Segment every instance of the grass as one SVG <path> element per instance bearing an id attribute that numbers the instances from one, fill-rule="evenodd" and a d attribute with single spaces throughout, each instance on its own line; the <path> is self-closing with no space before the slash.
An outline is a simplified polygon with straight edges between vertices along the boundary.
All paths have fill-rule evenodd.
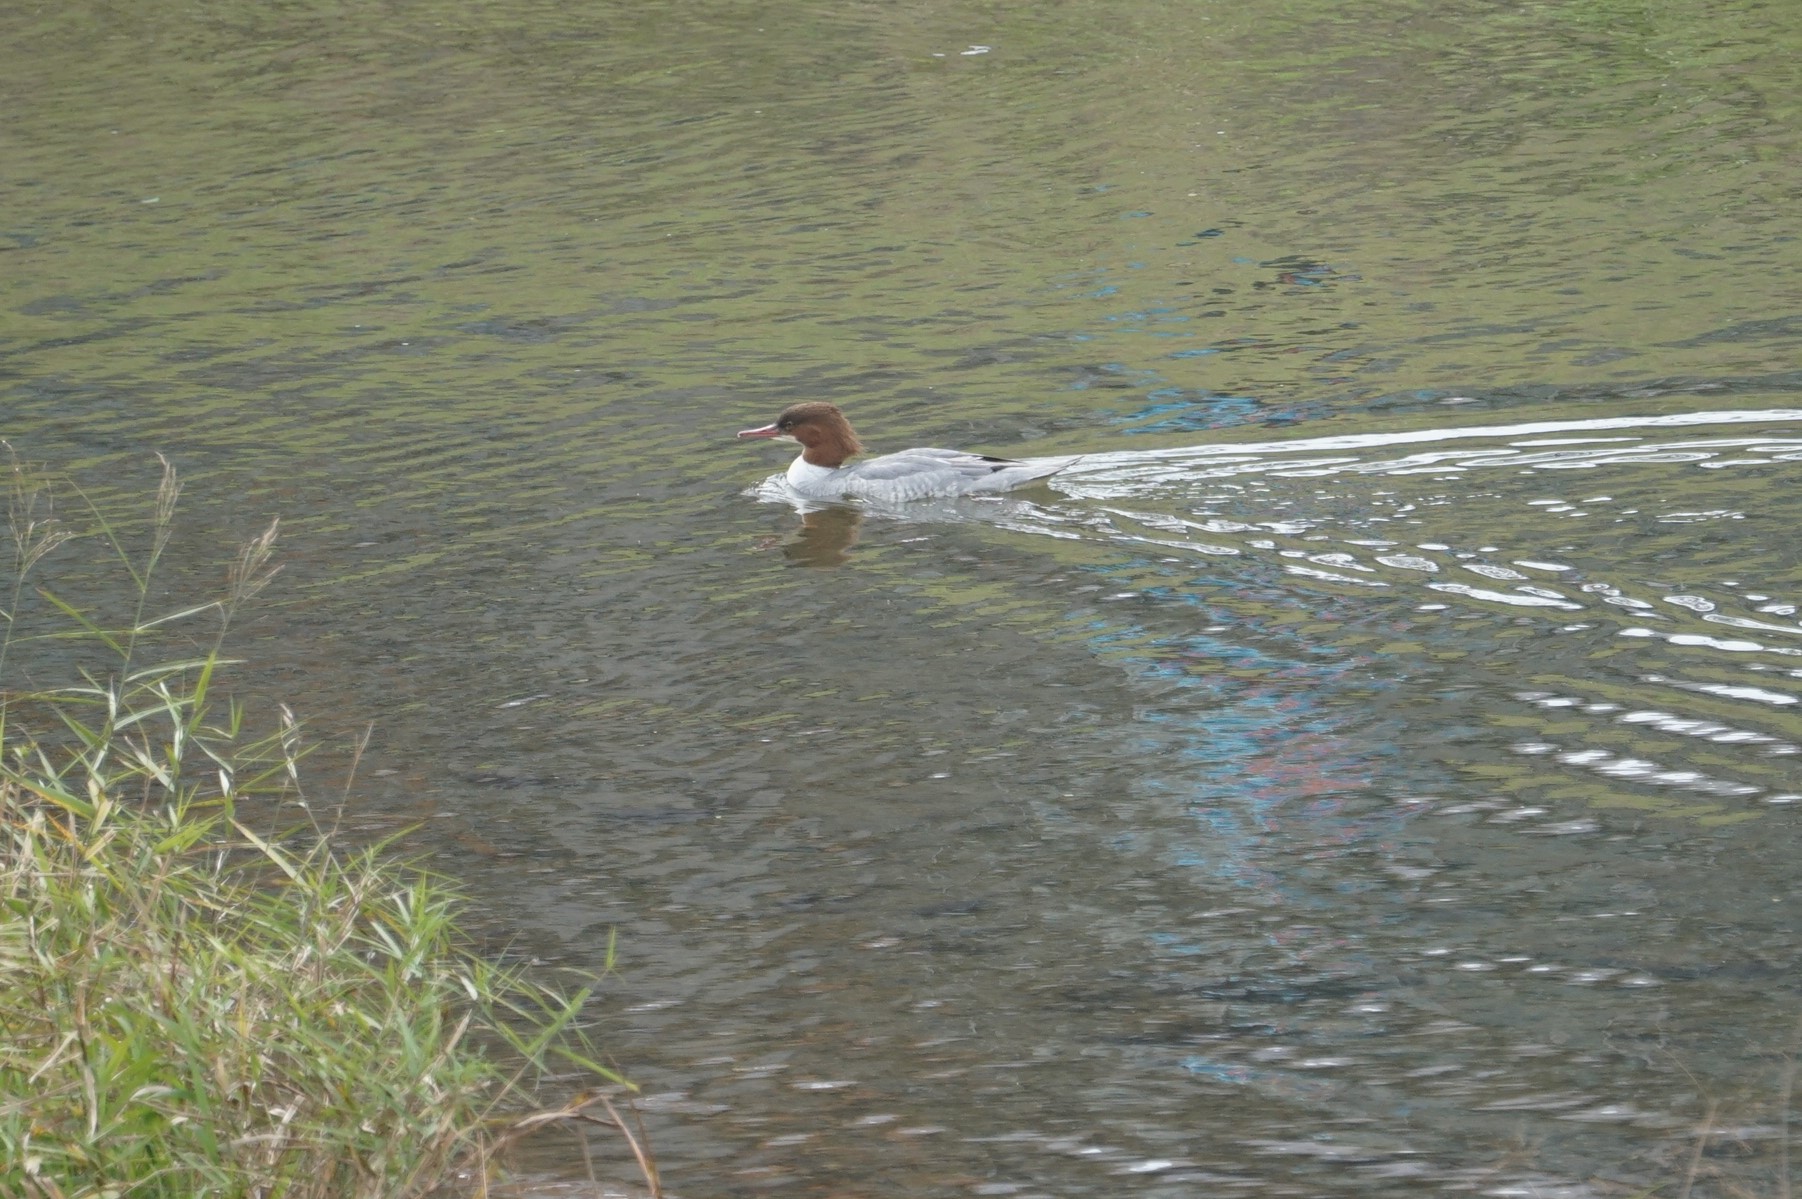
<path id="1" fill-rule="evenodd" d="M 484 1193 L 503 1149 L 535 1128 L 580 1121 L 614 1125 L 626 1137 L 655 1195 L 656 1171 L 604 1096 L 587 1093 L 552 1111 L 531 1111 L 534 1084 L 552 1068 L 618 1084 L 578 1024 L 587 988 L 567 993 L 473 953 L 457 922 L 466 900 L 444 880 L 395 860 L 386 846 L 344 853 L 318 825 L 273 834 L 273 812 L 302 810 L 300 729 L 284 707 L 267 735 L 250 735 L 242 707 L 215 698 L 231 618 L 273 578 L 274 524 L 240 549 L 220 598 L 152 616 L 153 579 L 170 537 L 180 483 L 166 462 L 140 557 L 127 551 L 131 536 L 70 484 L 50 479 L 13 459 L 9 484 L 12 568 L 0 655 L 0 1194 L 46 1199 L 205 1196 L 301 1199 Z M 125 572 L 128 616 L 111 625 L 38 580 L 71 540 L 97 546 Z M 73 682 L 53 689 L 13 689 L 8 672 L 22 653 L 38 667 L 66 663 Z M 71 531 L 51 505 L 61 487 L 80 497 L 90 529 Z M 144 660 L 170 644 L 180 652 Z"/>

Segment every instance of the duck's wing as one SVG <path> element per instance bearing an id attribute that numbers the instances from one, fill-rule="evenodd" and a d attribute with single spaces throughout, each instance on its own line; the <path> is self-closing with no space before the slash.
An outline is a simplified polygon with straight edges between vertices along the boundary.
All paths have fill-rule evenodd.
<path id="1" fill-rule="evenodd" d="M 927 447 L 902 451 L 862 462 L 853 467 L 852 493 L 877 499 L 898 501 L 981 492 L 999 492 L 1057 472 L 1075 460 L 1071 458 L 1014 460 L 947 449 Z"/>

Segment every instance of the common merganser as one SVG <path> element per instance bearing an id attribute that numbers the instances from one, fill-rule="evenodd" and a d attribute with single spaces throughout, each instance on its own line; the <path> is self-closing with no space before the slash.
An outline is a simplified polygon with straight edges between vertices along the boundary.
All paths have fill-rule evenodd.
<path id="1" fill-rule="evenodd" d="M 802 497 L 827 500 L 854 498 L 898 502 L 959 495 L 1000 493 L 1059 472 L 1076 460 L 1076 456 L 1014 460 L 941 448 L 914 448 L 848 465 L 846 461 L 864 450 L 854 430 L 838 407 L 826 402 L 802 402 L 786 408 L 773 424 L 737 433 L 739 439 L 777 439 L 798 442 L 804 450 L 785 472 L 786 485 Z"/>

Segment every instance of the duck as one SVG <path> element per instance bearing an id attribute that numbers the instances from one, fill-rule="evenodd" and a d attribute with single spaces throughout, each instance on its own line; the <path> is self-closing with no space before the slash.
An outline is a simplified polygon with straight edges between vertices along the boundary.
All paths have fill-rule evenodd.
<path id="1" fill-rule="evenodd" d="M 803 449 L 783 477 L 788 488 L 803 498 L 825 500 L 859 499 L 894 504 L 933 498 L 1002 493 L 1058 473 L 1077 460 L 1077 456 L 1011 459 L 943 448 L 914 448 L 850 463 L 850 459 L 863 453 L 863 445 L 843 412 L 832 403 L 811 400 L 786 407 L 772 424 L 737 432 L 738 439 L 774 439 L 799 443 Z"/>

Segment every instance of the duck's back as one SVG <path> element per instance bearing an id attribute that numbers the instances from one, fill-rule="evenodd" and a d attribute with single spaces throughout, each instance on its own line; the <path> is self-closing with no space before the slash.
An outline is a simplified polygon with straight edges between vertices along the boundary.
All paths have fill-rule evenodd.
<path id="1" fill-rule="evenodd" d="M 1055 473 L 1069 464 L 1073 458 L 1013 460 L 948 449 L 926 447 L 901 451 L 843 467 L 845 495 L 895 502 L 965 494 L 999 493 Z"/>

